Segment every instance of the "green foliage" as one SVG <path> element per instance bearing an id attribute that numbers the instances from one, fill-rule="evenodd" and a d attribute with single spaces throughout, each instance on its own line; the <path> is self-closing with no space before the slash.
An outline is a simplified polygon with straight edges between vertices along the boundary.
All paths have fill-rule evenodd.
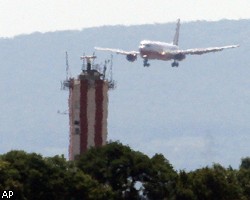
<path id="1" fill-rule="evenodd" d="M 250 170 L 250 157 L 245 157 L 247 158 L 242 158 L 241 162 L 240 169 L 245 169 Z"/>
<path id="2" fill-rule="evenodd" d="M 175 188 L 175 183 L 177 179 L 177 173 L 174 171 L 172 166 L 166 158 L 161 154 L 155 154 L 151 159 L 150 175 L 150 179 L 145 184 L 145 190 L 148 198 L 151 199 L 160 199 L 171 198 L 174 196 Z"/>
<path id="3" fill-rule="evenodd" d="M 180 171 L 179 174 L 179 176 L 176 185 L 176 200 L 194 200 L 196 199 L 196 195 L 194 194 L 193 187 L 192 182 L 193 184 L 193 179 L 192 179 L 190 174 L 189 174 L 184 171 Z"/>
<path id="4" fill-rule="evenodd" d="M 1 191 L 6 190 L 13 190 L 16 199 L 23 200 L 29 199 L 40 200 L 48 199 L 59 200 L 76 200 L 84 199 L 88 200 L 103 199 L 112 199 L 113 193 L 110 187 L 106 185 L 102 185 L 88 175 L 77 169 L 75 167 L 71 162 L 67 162 L 63 156 L 57 156 L 50 158 L 44 158 L 40 155 L 34 153 L 30 154 L 26 153 L 23 151 L 10 151 L 9 153 L 5 154 L 0 157 L 0 178 L 1 182 L 0 187 Z"/>
<path id="5" fill-rule="evenodd" d="M 198 199 L 217 199 L 224 200 L 222 199 L 228 200 L 232 199 L 233 200 L 242 198 L 242 193 L 238 183 L 235 171 L 231 169 L 226 169 L 221 166 L 217 164 L 215 164 L 212 168 L 208 168 L 208 167 L 197 170 L 191 174 L 193 181 L 193 190 L 197 196 Z"/>
<path id="6" fill-rule="evenodd" d="M 217 200 L 236 200 L 245 199 L 242 188 L 241 187 L 239 181 L 237 177 L 237 171 L 232 169 L 230 166 L 228 169 L 223 168 L 220 164 L 214 164 L 211 168 L 207 167 L 200 169 L 187 173 L 184 171 L 179 172 L 179 177 L 177 185 L 176 195 L 176 199 L 179 200 L 183 199 L 186 200 L 201 200 L 199 199 L 208 200 L 214 199 Z"/>
<path id="7" fill-rule="evenodd" d="M 159 200 L 164 199 L 187 200 L 250 200 L 250 176 L 249 157 L 243 158 L 239 170 L 235 170 L 230 167 L 225 168 L 218 164 L 215 164 L 211 167 L 206 167 L 189 172 L 183 171 L 177 173 L 167 159 L 161 154 L 157 154 L 150 158 L 142 153 L 134 150 L 118 142 L 112 142 L 103 147 L 97 148 L 92 148 L 83 155 L 76 161 L 68 161 L 62 156 L 57 156 L 45 158 L 38 154 L 21 151 L 11 151 L 0 156 L 0 191 L 7 190 L 13 190 L 16 199 L 21 200 L 42 200 L 46 199 L 59 200 L 100 200 L 113 199 L 146 200 L 155 199 Z"/>
<path id="8" fill-rule="evenodd" d="M 240 171 L 239 169 L 238 175 L 237 177 L 241 187 L 243 191 L 243 193 L 247 200 L 250 200 L 250 157 L 246 157 L 248 158 L 243 158 L 240 166 Z"/>
<path id="9" fill-rule="evenodd" d="M 174 178 L 177 176 L 172 167 L 163 155 L 156 155 L 151 159 L 140 152 L 133 151 L 127 146 L 125 146 L 117 142 L 113 142 L 101 148 L 92 148 L 77 161 L 78 168 L 89 174 L 101 183 L 110 185 L 116 194 L 116 198 L 123 199 L 138 199 L 142 198 L 155 199 L 163 199 L 174 194 L 173 186 Z"/>

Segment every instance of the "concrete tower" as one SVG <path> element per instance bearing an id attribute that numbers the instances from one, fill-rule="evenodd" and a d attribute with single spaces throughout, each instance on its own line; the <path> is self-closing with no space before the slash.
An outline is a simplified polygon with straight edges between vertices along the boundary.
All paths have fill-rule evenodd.
<path id="1" fill-rule="evenodd" d="M 105 78 L 105 73 L 107 68 L 106 61 L 101 73 L 101 65 L 93 65 L 93 60 L 97 57 L 93 56 L 85 56 L 81 57 L 84 61 L 87 65 L 86 69 L 83 69 L 81 74 L 76 78 L 71 78 L 63 82 L 65 86 L 69 88 L 69 122 L 70 126 L 69 157 L 70 160 L 74 160 L 76 156 L 82 154 L 87 151 L 91 147 L 98 147 L 106 144 L 107 138 L 107 127 L 108 105 L 108 91 L 110 88 L 114 88 L 114 82 Z"/>

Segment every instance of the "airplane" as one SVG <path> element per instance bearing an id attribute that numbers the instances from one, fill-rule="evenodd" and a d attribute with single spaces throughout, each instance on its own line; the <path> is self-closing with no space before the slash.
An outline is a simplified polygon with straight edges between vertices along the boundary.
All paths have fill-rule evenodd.
<path id="1" fill-rule="evenodd" d="M 187 54 L 188 55 L 199 55 L 207 53 L 221 51 L 225 49 L 234 48 L 239 47 L 239 45 L 233 45 L 217 47 L 201 48 L 187 49 L 185 50 L 179 49 L 178 44 L 179 40 L 180 20 L 179 18 L 177 21 L 176 29 L 173 41 L 172 43 L 168 43 L 164 42 L 156 41 L 145 40 L 141 41 L 139 47 L 139 51 L 126 51 L 119 49 L 118 49 L 95 47 L 96 50 L 113 52 L 119 54 L 125 55 L 127 60 L 131 62 L 134 62 L 139 54 L 142 57 L 143 61 L 143 66 L 145 67 L 149 67 L 150 65 L 147 60 L 154 60 L 152 59 L 168 61 L 169 60 L 173 60 L 172 67 L 178 67 L 179 65 L 178 61 L 181 61 L 185 59 Z"/>

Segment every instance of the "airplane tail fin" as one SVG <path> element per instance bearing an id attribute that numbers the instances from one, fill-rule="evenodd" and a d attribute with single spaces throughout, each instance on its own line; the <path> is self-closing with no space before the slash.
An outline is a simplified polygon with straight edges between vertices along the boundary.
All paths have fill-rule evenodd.
<path id="1" fill-rule="evenodd" d="M 179 36 L 180 23 L 180 19 L 177 20 L 176 31 L 174 36 L 173 43 L 174 45 L 178 46 Z"/>

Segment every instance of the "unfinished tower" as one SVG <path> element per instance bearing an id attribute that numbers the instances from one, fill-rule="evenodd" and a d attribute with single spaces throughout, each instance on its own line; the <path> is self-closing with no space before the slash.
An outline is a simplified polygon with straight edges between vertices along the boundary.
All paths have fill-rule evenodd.
<path id="1" fill-rule="evenodd" d="M 74 160 L 76 156 L 82 154 L 87 151 L 90 147 L 98 147 L 106 144 L 107 138 L 107 127 L 108 105 L 108 91 L 110 88 L 114 88 L 114 82 L 112 79 L 112 74 L 110 79 L 106 79 L 105 75 L 107 68 L 107 63 L 111 63 L 110 66 L 112 71 L 112 62 L 105 61 L 105 64 L 103 66 L 99 65 L 94 65 L 93 62 L 96 57 L 94 56 L 82 56 L 83 62 L 83 66 L 82 73 L 76 78 L 70 78 L 63 82 L 64 87 L 69 89 L 69 121 L 70 125 L 69 158 L 70 160 Z"/>

